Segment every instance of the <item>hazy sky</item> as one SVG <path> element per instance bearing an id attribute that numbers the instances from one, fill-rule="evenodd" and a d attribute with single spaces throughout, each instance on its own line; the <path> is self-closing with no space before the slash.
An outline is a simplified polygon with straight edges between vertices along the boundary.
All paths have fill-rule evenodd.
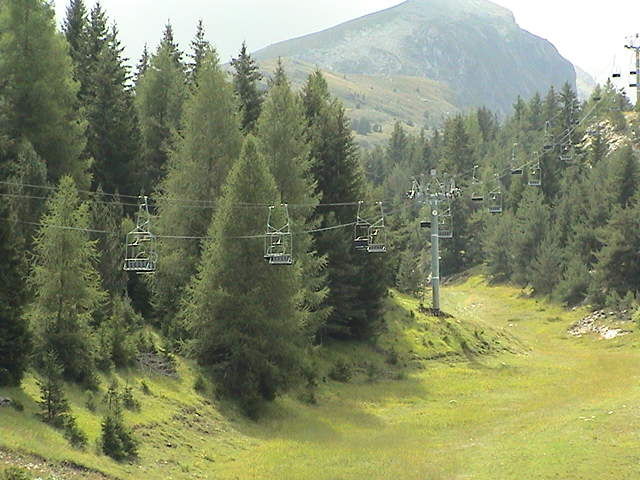
<path id="1" fill-rule="evenodd" d="M 154 48 L 168 19 L 172 21 L 178 41 L 185 50 L 195 31 L 195 26 L 199 17 L 204 20 L 209 40 L 214 44 L 225 62 L 237 53 L 242 41 L 246 40 L 250 50 L 256 50 L 272 43 L 320 30 L 337 24 L 402 2 L 398 0 L 134 0 L 102 0 L 102 4 L 112 20 L 117 22 L 123 43 L 128 47 L 127 54 L 137 60 L 145 42 Z M 601 80 L 607 76 L 616 61 L 618 69 L 627 70 L 630 65 L 630 53 L 622 48 L 626 36 L 640 30 L 640 0 L 613 0 L 599 1 L 573 0 L 497 0 L 495 2 L 512 10 L 520 26 L 551 41 L 565 57 Z M 56 0 L 58 14 L 62 17 L 67 0 Z M 85 0 L 91 6 L 94 0 Z"/>

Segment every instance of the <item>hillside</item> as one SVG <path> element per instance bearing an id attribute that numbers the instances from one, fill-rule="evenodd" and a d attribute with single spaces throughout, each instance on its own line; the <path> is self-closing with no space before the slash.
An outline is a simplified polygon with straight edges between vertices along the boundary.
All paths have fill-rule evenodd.
<path id="1" fill-rule="evenodd" d="M 359 144 L 365 147 L 385 142 L 396 121 L 402 121 L 407 130 L 417 132 L 422 128 L 430 129 L 440 126 L 443 118 L 460 110 L 454 104 L 454 94 L 446 85 L 426 78 L 399 75 L 387 76 L 345 74 L 324 70 L 323 74 L 328 83 L 331 93 L 341 100 L 346 109 L 355 131 L 356 138 Z M 301 61 L 288 59 L 284 63 L 287 74 L 296 89 L 300 89 L 309 75 L 317 67 Z M 276 60 L 267 60 L 259 63 L 265 78 L 269 78 L 276 67 Z"/>
<path id="2" fill-rule="evenodd" d="M 486 0 L 408 0 L 398 6 L 351 21 L 324 31 L 272 45 L 255 53 L 256 58 L 261 61 L 283 57 L 314 65 L 337 74 L 389 77 L 395 76 L 425 78 L 447 85 L 453 93 L 453 103 L 460 108 L 485 106 L 503 113 L 508 113 L 518 95 L 528 98 L 537 92 L 544 92 L 552 85 L 560 85 L 568 81 L 575 89 L 576 75 L 573 65 L 562 57 L 551 43 L 519 28 L 511 12 Z"/>
<path id="3" fill-rule="evenodd" d="M 245 419 L 227 404 L 211 400 L 211 391 L 202 395 L 193 391 L 195 367 L 180 360 L 180 379 L 143 375 L 140 371 L 118 372 L 119 379 L 132 385 L 142 405 L 140 413 L 126 413 L 142 443 L 140 461 L 122 465 L 96 454 L 92 444 L 85 453 L 69 449 L 62 436 L 34 418 L 36 391 L 33 377 L 27 380 L 22 390 L 0 389 L 0 396 L 18 398 L 25 406 L 24 413 L 8 408 L 0 409 L 0 464 L 26 465 L 39 477 L 54 473 L 56 478 L 188 479 L 199 478 L 234 479 L 412 479 L 579 478 L 617 479 L 637 476 L 637 458 L 632 454 L 640 425 L 637 353 L 640 344 L 636 333 L 605 341 L 588 334 L 578 339 L 567 334 L 568 327 L 585 314 L 580 310 L 569 312 L 548 303 L 523 298 L 520 290 L 509 287 L 488 287 L 479 276 L 444 288 L 444 307 L 454 319 L 436 319 L 417 313 L 417 301 L 397 294 L 388 303 L 387 328 L 376 346 L 334 345 L 326 349 L 324 371 L 339 358 L 355 365 L 353 378 L 346 384 L 325 378 L 317 392 L 317 405 L 303 403 L 295 395 L 278 400 L 258 424 Z M 85 393 L 71 387 L 72 408 L 94 443 L 101 419 L 85 408 Z M 137 387 L 143 379 L 151 391 L 144 396 Z"/>

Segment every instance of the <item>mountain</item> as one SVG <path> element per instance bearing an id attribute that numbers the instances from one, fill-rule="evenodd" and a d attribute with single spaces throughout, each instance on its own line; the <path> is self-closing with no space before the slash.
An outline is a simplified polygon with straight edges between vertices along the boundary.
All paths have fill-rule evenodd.
<path id="1" fill-rule="evenodd" d="M 577 92 L 580 99 L 584 100 L 588 99 L 591 94 L 595 88 L 597 84 L 596 80 L 587 72 L 582 69 L 578 66 L 575 66 L 576 73 L 577 77 Z"/>
<path id="2" fill-rule="evenodd" d="M 518 96 L 527 98 L 538 92 L 544 92 L 552 85 L 559 86 L 568 81 L 575 89 L 576 73 L 572 64 L 561 56 L 551 43 L 520 28 L 510 11 L 486 0 L 408 0 L 400 5 L 356 19 L 323 31 L 272 45 L 256 52 L 255 57 L 262 61 L 279 57 L 288 58 L 340 74 L 384 77 L 391 76 L 426 78 L 447 85 L 453 93 L 453 103 L 461 109 L 483 105 L 502 113 L 508 113 Z"/>

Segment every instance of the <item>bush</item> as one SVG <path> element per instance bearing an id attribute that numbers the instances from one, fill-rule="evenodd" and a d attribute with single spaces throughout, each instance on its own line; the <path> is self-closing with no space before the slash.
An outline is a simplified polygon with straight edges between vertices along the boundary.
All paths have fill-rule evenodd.
<path id="1" fill-rule="evenodd" d="M 121 414 L 117 413 L 113 413 L 106 416 L 103 421 L 102 426 L 102 432 L 101 439 L 102 449 L 105 454 L 118 461 L 120 461 L 137 457 L 137 442 L 133 436 L 132 432 L 124 425 Z"/>
<path id="2" fill-rule="evenodd" d="M 85 404 L 88 410 L 92 412 L 96 412 L 97 408 L 97 395 L 95 392 L 91 391 L 87 391 L 87 398 Z"/>
<path id="3" fill-rule="evenodd" d="M 13 399 L 12 402 L 11 406 L 17 411 L 19 412 L 23 412 L 24 410 L 24 406 L 20 401 Z"/>
<path id="4" fill-rule="evenodd" d="M 333 380 L 345 383 L 347 383 L 351 380 L 353 372 L 353 368 L 348 362 L 343 359 L 339 359 L 333 366 L 329 373 L 329 377 Z"/>
<path id="5" fill-rule="evenodd" d="M 33 477 L 25 470 L 15 467 L 10 467 L 0 472 L 0 480 L 32 480 Z"/>
<path id="6" fill-rule="evenodd" d="M 65 420 L 64 427 L 64 436 L 73 448 L 83 449 L 86 447 L 88 439 L 86 434 L 78 427 L 75 417 L 68 415 Z"/>
<path id="7" fill-rule="evenodd" d="M 143 380 L 141 380 L 140 385 L 140 387 L 144 395 L 151 395 L 151 390 L 147 383 Z"/>
<path id="8" fill-rule="evenodd" d="M 133 389 L 129 386 L 125 386 L 125 387 L 120 397 L 122 404 L 125 408 L 129 410 L 136 411 L 140 410 L 140 404 L 135 398 L 133 394 Z"/>
<path id="9" fill-rule="evenodd" d="M 204 380 L 202 376 L 200 375 L 199 374 L 194 382 L 194 390 L 197 392 L 201 393 L 205 393 L 206 389 L 206 385 Z"/>

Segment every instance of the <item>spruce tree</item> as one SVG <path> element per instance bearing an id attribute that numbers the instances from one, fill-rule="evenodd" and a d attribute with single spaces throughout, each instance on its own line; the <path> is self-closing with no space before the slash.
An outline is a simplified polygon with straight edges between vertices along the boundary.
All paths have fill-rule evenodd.
<path id="1" fill-rule="evenodd" d="M 222 394 L 239 402 L 247 414 L 255 417 L 262 402 L 272 400 L 298 379 L 301 368 L 301 355 L 304 344 L 300 315 L 297 310 L 295 297 L 300 276 L 299 266 L 280 267 L 269 265 L 263 258 L 263 242 L 259 239 L 238 239 L 243 236 L 260 235 L 266 228 L 266 209 L 237 208 L 243 203 L 279 205 L 280 200 L 275 181 L 257 147 L 256 140 L 250 135 L 246 139 L 241 156 L 230 173 L 218 211 L 210 229 L 198 274 L 191 287 L 183 315 L 192 330 L 194 351 L 200 363 L 210 368 Z"/>
<path id="2" fill-rule="evenodd" d="M 41 378 L 38 382 L 41 398 L 39 402 L 42 411 L 41 414 L 44 421 L 58 428 L 62 428 L 65 422 L 65 418 L 68 414 L 70 410 L 68 402 L 64 393 L 63 375 L 64 369 L 54 350 L 49 350 L 44 353 L 40 370 L 41 374 Z"/>
<path id="3" fill-rule="evenodd" d="M 193 85 L 197 85 L 199 72 L 200 68 L 206 57 L 212 49 L 211 44 L 206 40 L 204 26 L 202 19 L 200 19 L 198 23 L 195 37 L 191 43 L 192 53 L 188 55 L 191 60 L 188 66 L 188 74 L 189 82 Z"/>
<path id="4" fill-rule="evenodd" d="M 181 132 L 181 120 L 184 103 L 187 97 L 186 78 L 183 66 L 179 60 L 180 56 L 172 39 L 167 39 L 165 31 L 165 38 L 161 43 L 156 52 L 149 61 L 149 66 L 144 74 L 140 77 L 136 87 L 135 103 L 140 124 L 142 150 L 136 176 L 141 180 L 142 189 L 147 192 L 151 191 L 162 177 L 166 166 L 168 151 L 172 148 L 176 133 Z"/>
<path id="5" fill-rule="evenodd" d="M 319 254 L 327 256 L 328 265 L 327 269 L 330 291 L 326 304 L 332 308 L 332 314 L 327 323 L 326 332 L 332 336 L 367 338 L 373 331 L 380 320 L 382 300 L 387 290 L 388 279 L 385 272 L 382 258 L 355 251 L 353 247 L 353 232 L 346 229 L 337 229 L 318 234 L 316 240 Z M 336 100 L 331 99 L 326 81 L 318 70 L 309 76 L 303 90 L 303 103 L 307 124 L 307 136 L 310 142 L 313 161 L 311 171 L 315 179 L 318 196 L 321 204 L 354 203 L 365 200 L 364 176 L 360 166 L 357 151 L 343 106 Z M 354 222 L 357 214 L 357 207 L 346 206 L 323 211 L 319 215 L 321 228 L 329 228 Z M 381 215 L 378 211 L 370 214 L 377 219 Z"/>
<path id="6" fill-rule="evenodd" d="M 238 58 L 232 59 L 231 64 L 234 69 L 233 81 L 235 90 L 238 97 L 241 116 L 241 125 L 244 132 L 247 133 L 253 132 L 255 125 L 260 114 L 262 101 L 262 93 L 259 89 L 258 82 L 263 78 L 255 61 L 247 50 L 246 43 L 243 42 Z"/>
<path id="7" fill-rule="evenodd" d="M 265 100 L 256 129 L 260 152 L 266 160 L 280 192 L 284 203 L 303 205 L 290 210 L 293 231 L 306 231 L 316 229 L 318 222 L 314 211 L 318 202 L 311 170 L 312 160 L 305 129 L 305 120 L 301 100 L 293 92 L 285 74 L 281 71 L 272 85 Z M 300 289 L 300 305 L 306 316 L 304 321 L 308 334 L 312 336 L 316 335 L 325 322 L 330 312 L 324 302 L 328 293 L 325 269 L 326 257 L 317 254 L 314 239 L 310 234 L 295 236 L 295 252 L 300 261 L 303 274 Z"/>
<path id="8" fill-rule="evenodd" d="M 201 63 L 198 84 L 184 108 L 184 130 L 170 156 L 166 178 L 161 182 L 159 189 L 157 231 L 162 235 L 205 236 L 211 222 L 213 211 L 211 202 L 217 201 L 228 172 L 239 154 L 241 142 L 237 109 L 231 85 L 226 80 L 214 50 L 208 50 Z M 171 328 L 179 297 L 195 272 L 201 253 L 200 242 L 180 240 L 163 239 L 159 247 L 158 271 L 152 280 L 153 288 L 153 300 L 156 310 L 166 322 L 165 327 Z"/>
<path id="9" fill-rule="evenodd" d="M 609 207 L 615 205 L 626 208 L 638 190 L 640 179 L 640 173 L 638 170 L 638 159 L 635 154 L 631 145 L 626 145 L 608 158 L 608 177 L 606 181 L 606 187 L 610 193 L 611 197 Z"/>
<path id="10" fill-rule="evenodd" d="M 8 0 L 0 3 L 0 76 L 3 80 L 0 86 L 0 95 L 3 99 L 0 115 L 7 119 L 8 134 L 13 138 L 24 137 L 31 143 L 38 155 L 46 161 L 49 179 L 56 180 L 65 174 L 70 174 L 83 185 L 87 185 L 86 162 L 81 155 L 85 145 L 83 122 L 77 104 L 78 85 L 73 79 L 73 70 L 64 36 L 56 31 L 54 11 L 51 4 L 42 0 Z"/>
<path id="11" fill-rule="evenodd" d="M 531 270 L 530 276 L 531 280 L 531 285 L 535 294 L 542 295 L 547 295 L 551 293 L 562 277 L 563 264 L 562 251 L 558 243 L 558 233 L 553 229 L 548 231 L 538 248 L 537 253 L 530 266 Z"/>
<path id="12" fill-rule="evenodd" d="M 12 385 L 19 385 L 28 366 L 31 343 L 31 335 L 26 322 L 22 317 L 22 310 L 24 298 L 23 282 L 21 276 L 23 264 L 21 260 L 20 243 L 10 220 L 13 215 L 6 202 L 0 202 L 0 256 L 1 260 L 0 265 L 0 386 Z"/>
<path id="13" fill-rule="evenodd" d="M 103 303 L 105 296 L 101 288 L 99 276 L 93 265 L 97 258 L 94 242 L 90 240 L 85 230 L 90 228 L 89 210 L 88 205 L 80 202 L 74 181 L 69 177 L 63 177 L 57 191 L 48 203 L 47 210 L 35 239 L 33 267 L 29 281 L 35 295 L 29 310 L 30 320 L 36 333 L 35 352 L 41 364 L 45 352 L 54 351 L 63 367 L 65 377 L 71 380 L 92 384 L 94 380 L 94 350 L 90 324 L 96 311 Z"/>

